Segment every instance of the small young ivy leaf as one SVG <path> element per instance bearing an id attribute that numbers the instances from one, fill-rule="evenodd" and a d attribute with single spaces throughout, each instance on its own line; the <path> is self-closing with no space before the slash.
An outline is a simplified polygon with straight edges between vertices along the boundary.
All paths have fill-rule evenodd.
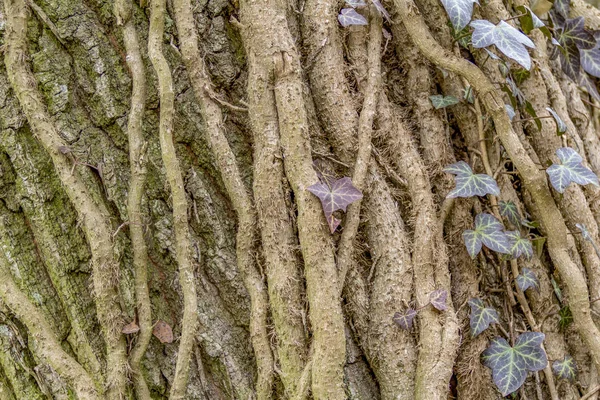
<path id="1" fill-rule="evenodd" d="M 448 198 L 482 196 L 489 194 L 498 196 L 500 193 L 499 187 L 494 179 L 488 175 L 484 174 L 474 174 L 470 166 L 465 161 L 460 161 L 444 168 L 444 171 L 456 175 L 455 181 L 457 186 L 445 197 Z"/>
<path id="2" fill-rule="evenodd" d="M 475 221 L 475 230 L 464 230 L 463 237 L 467 250 L 473 259 L 480 251 L 483 244 L 490 249 L 497 252 L 505 254 L 511 254 L 510 247 L 510 243 L 508 238 L 502 230 L 505 227 L 493 216 L 486 213 L 481 213 L 476 216 Z"/>
<path id="3" fill-rule="evenodd" d="M 501 216 L 505 218 L 512 224 L 515 226 L 519 226 L 521 220 L 521 216 L 515 203 L 509 200 L 507 201 L 500 200 L 498 203 Z"/>
<path id="4" fill-rule="evenodd" d="M 546 106 L 546 110 L 551 114 L 554 119 L 556 123 L 556 125 L 557 135 L 560 136 L 566 132 L 567 130 L 567 126 L 563 120 L 560 117 L 552 108 Z"/>
<path id="5" fill-rule="evenodd" d="M 572 148 L 565 147 L 557 149 L 556 154 L 562 163 L 558 164 L 552 164 L 546 171 L 549 176 L 552 185 L 559 193 L 563 193 L 569 184 L 573 182 L 581 185 L 592 184 L 600 186 L 597 176 L 589 169 L 582 165 L 583 158 Z"/>
<path id="6" fill-rule="evenodd" d="M 473 9 L 473 4 L 475 3 L 479 4 L 478 0 L 441 0 L 442 3 L 448 15 L 453 27 L 455 31 L 460 31 L 466 27 L 471 20 Z"/>
<path id="7" fill-rule="evenodd" d="M 474 20 L 469 25 L 475 29 L 472 35 L 472 43 L 474 48 L 484 48 L 493 44 L 504 54 L 515 61 L 527 70 L 531 69 L 531 59 L 525 46 L 535 48 L 534 43 L 525 35 L 521 32 L 504 21 L 500 21 L 497 26 L 486 20 Z"/>
<path id="8" fill-rule="evenodd" d="M 386 20 L 386 21 L 391 22 L 391 18 L 389 14 L 382 4 L 379 0 L 371 0 L 375 7 L 379 12 Z"/>
<path id="9" fill-rule="evenodd" d="M 401 328 L 409 331 L 412 327 L 413 321 L 417 314 L 416 310 L 410 308 L 401 313 L 399 312 L 394 313 L 393 321 Z"/>
<path id="10" fill-rule="evenodd" d="M 539 281 L 536 275 L 531 269 L 527 268 L 522 268 L 521 274 L 517 275 L 516 282 L 519 288 L 524 292 L 529 288 L 533 288 L 539 291 Z"/>
<path id="11" fill-rule="evenodd" d="M 332 216 L 335 211 L 340 210 L 346 212 L 346 207 L 350 204 L 362 198 L 362 194 L 357 188 L 353 186 L 350 177 L 344 177 L 335 181 L 329 186 L 319 182 L 307 188 L 307 190 L 315 195 L 320 199 L 324 213 L 332 233 L 333 233 L 341 221 Z"/>
<path id="12" fill-rule="evenodd" d="M 363 0 L 345 0 L 345 3 L 349 5 L 353 8 L 363 7 L 367 5 L 365 1 Z"/>
<path id="13" fill-rule="evenodd" d="M 346 27 L 354 25 L 368 25 L 367 19 L 356 11 L 355 9 L 351 8 L 343 8 L 338 16 L 338 20 L 343 27 Z"/>
<path id="14" fill-rule="evenodd" d="M 542 256 L 543 249 L 546 239 L 545 237 L 537 237 L 533 239 L 532 240 L 532 244 L 535 249 L 536 256 L 539 258 Z"/>
<path id="15" fill-rule="evenodd" d="M 576 364 L 572 356 L 568 355 L 564 355 L 566 356 L 561 360 L 557 360 L 553 362 L 552 367 L 554 374 L 558 377 L 562 379 L 571 380 L 571 381 L 575 379 L 577 373 L 577 369 Z"/>
<path id="16" fill-rule="evenodd" d="M 539 371 L 545 368 L 548 362 L 547 357 L 541 346 L 545 336 L 543 333 L 535 332 L 526 332 L 518 336 L 513 348 L 504 338 L 496 338 L 491 341 L 491 344 L 482 354 L 484 365 L 492 369 L 492 379 L 504 397 L 520 388 L 526 379 L 527 371 Z"/>
<path id="17" fill-rule="evenodd" d="M 509 239 L 511 255 L 516 259 L 523 255 L 529 260 L 533 257 L 533 250 L 531 242 L 526 238 L 521 237 L 520 232 L 517 230 L 513 231 L 506 231 L 505 233 Z"/>
<path id="18" fill-rule="evenodd" d="M 512 105 L 505 104 L 505 109 L 508 115 L 510 120 L 512 121 L 516 115 L 516 113 Z"/>
<path id="19" fill-rule="evenodd" d="M 448 293 L 446 290 L 442 289 L 438 289 L 431 293 L 429 297 L 430 301 L 430 304 L 435 308 L 440 311 L 444 311 L 448 308 L 446 302 Z"/>
<path id="20" fill-rule="evenodd" d="M 433 95 L 429 97 L 429 98 L 433 105 L 435 109 L 439 109 L 454 105 L 459 103 L 459 101 L 456 97 L 452 96 L 434 95 Z"/>
<path id="21" fill-rule="evenodd" d="M 499 313 L 493 308 L 489 307 L 485 307 L 483 301 L 477 298 L 473 298 L 468 301 L 469 306 L 471 307 L 470 322 L 470 328 L 472 337 L 475 337 L 487 329 L 491 323 L 499 323 Z"/>

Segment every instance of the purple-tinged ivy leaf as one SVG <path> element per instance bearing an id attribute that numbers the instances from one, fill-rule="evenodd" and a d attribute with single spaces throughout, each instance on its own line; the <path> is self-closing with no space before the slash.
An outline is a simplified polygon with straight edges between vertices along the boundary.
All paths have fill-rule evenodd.
<path id="1" fill-rule="evenodd" d="M 439 109 L 454 105 L 459 103 L 459 101 L 456 97 L 452 96 L 437 95 L 433 95 L 429 97 L 429 98 L 433 105 L 435 109 Z"/>
<path id="2" fill-rule="evenodd" d="M 580 59 L 581 65 L 586 72 L 596 77 L 600 77 L 600 31 L 594 32 L 594 37 L 596 40 L 596 45 L 591 49 L 580 49 Z"/>
<path id="3" fill-rule="evenodd" d="M 527 268 L 522 268 L 521 274 L 517 275 L 516 282 L 519 288 L 524 292 L 529 288 L 533 288 L 539 291 L 539 281 L 536 275 L 531 269 Z"/>
<path id="4" fill-rule="evenodd" d="M 560 164 L 552 164 L 546 171 L 549 176 L 551 184 L 559 193 L 563 193 L 569 184 L 573 182 L 581 185 L 592 184 L 600 186 L 597 176 L 589 169 L 582 165 L 583 158 L 572 148 L 565 147 L 557 149 L 556 153 L 561 162 Z"/>
<path id="5" fill-rule="evenodd" d="M 455 32 L 458 32 L 462 30 L 468 25 L 471 20 L 473 9 L 473 4 L 475 3 L 479 4 L 478 0 L 441 0 L 444 7 L 454 28 Z"/>
<path id="6" fill-rule="evenodd" d="M 483 364 L 492 369 L 492 379 L 504 397 L 520 388 L 525 381 L 528 371 L 539 371 L 545 368 L 548 362 L 546 354 L 541 346 L 545 336 L 543 333 L 535 332 L 526 332 L 518 336 L 513 348 L 504 338 L 496 338 L 491 341 L 491 345 L 482 353 Z"/>
<path id="7" fill-rule="evenodd" d="M 574 380 L 577 374 L 577 367 L 573 357 L 569 355 L 565 355 L 565 357 L 561 360 L 557 360 L 553 362 L 552 367 L 554 374 L 558 377 L 562 379 L 570 380 Z"/>
<path id="8" fill-rule="evenodd" d="M 531 242 L 526 238 L 521 237 L 520 232 L 517 230 L 513 231 L 506 231 L 505 233 L 509 240 L 511 254 L 514 258 L 518 258 L 523 255 L 529 260 L 533 257 L 533 248 Z"/>
<path id="9" fill-rule="evenodd" d="M 329 186 L 319 182 L 307 188 L 307 190 L 315 195 L 320 199 L 324 213 L 332 233 L 333 233 L 341 221 L 337 219 L 333 216 L 334 211 L 341 210 L 345 212 L 348 205 L 362 198 L 362 193 L 352 185 L 351 179 L 347 176 L 335 181 Z"/>
<path id="10" fill-rule="evenodd" d="M 562 28 L 557 29 L 557 38 L 561 45 L 566 46 L 574 45 L 579 49 L 593 49 L 596 45 L 596 40 L 592 34 L 585 29 L 584 18 L 580 16 L 572 19 L 566 19 Z"/>
<path id="11" fill-rule="evenodd" d="M 554 10 L 561 16 L 565 19 L 569 17 L 570 7 L 570 0 L 555 0 L 554 3 Z"/>
<path id="12" fill-rule="evenodd" d="M 379 0 L 372 0 L 372 2 L 381 15 L 387 20 L 385 21 L 391 22 L 391 18 L 389 14 L 382 4 Z"/>
<path id="13" fill-rule="evenodd" d="M 401 328 L 409 331 L 412 327 L 414 318 L 416 317 L 417 313 L 414 309 L 410 309 L 410 308 L 401 313 L 399 312 L 394 313 L 393 321 Z"/>
<path id="14" fill-rule="evenodd" d="M 487 329 L 491 323 L 499 323 L 499 313 L 493 308 L 489 307 L 485 307 L 483 301 L 477 298 L 474 298 L 467 301 L 471 308 L 470 321 L 470 328 L 472 337 L 475 337 Z"/>
<path id="15" fill-rule="evenodd" d="M 585 89 L 586 89 L 589 94 L 595 99 L 599 101 L 600 101 L 600 94 L 598 91 L 597 85 L 594 79 L 592 79 L 589 75 L 585 74 L 581 74 L 579 80 L 579 85 Z"/>
<path id="16" fill-rule="evenodd" d="M 343 8 L 338 16 L 338 20 L 343 27 L 346 27 L 354 25 L 368 25 L 367 19 L 352 8 Z"/>
<path id="17" fill-rule="evenodd" d="M 505 55 L 515 61 L 527 70 L 531 69 L 531 59 L 525 46 L 535 48 L 534 44 L 528 37 L 518 30 L 504 21 L 500 21 L 497 26 L 486 20 L 474 20 L 469 24 L 475 29 L 472 35 L 472 43 L 474 48 L 484 48 L 493 44 Z"/>
<path id="18" fill-rule="evenodd" d="M 353 8 L 363 7 L 367 5 L 365 1 L 363 0 L 345 0 L 345 3 L 349 5 Z"/>
<path id="19" fill-rule="evenodd" d="M 467 250 L 473 259 L 480 251 L 483 245 L 494 251 L 505 254 L 511 254 L 510 249 L 510 243 L 506 234 L 502 231 L 505 227 L 493 216 L 486 213 L 481 213 L 476 216 L 475 221 L 475 230 L 464 230 L 463 237 Z"/>
<path id="20" fill-rule="evenodd" d="M 568 76 L 575 82 L 579 82 L 581 78 L 582 74 L 581 60 L 580 53 L 579 49 L 573 44 L 568 46 L 564 43 L 559 41 L 561 46 L 558 51 L 561 67 L 564 73 Z"/>
<path id="21" fill-rule="evenodd" d="M 487 194 L 499 195 L 500 191 L 494 179 L 488 175 L 484 174 L 475 174 L 467 163 L 460 161 L 460 162 L 446 166 L 443 171 L 456 175 L 455 181 L 457 186 L 445 197 L 450 198 L 462 197 L 483 196 Z"/>
<path id="22" fill-rule="evenodd" d="M 435 308 L 440 311 L 445 311 L 447 308 L 447 302 L 446 304 L 448 292 L 446 290 L 442 289 L 438 289 L 431 293 L 429 297 L 430 301 L 430 304 Z"/>
<path id="23" fill-rule="evenodd" d="M 506 218 L 509 222 L 515 226 L 519 226 L 521 220 L 521 216 L 519 212 L 516 204 L 510 200 L 506 201 L 501 200 L 498 204 L 499 206 L 499 211 L 502 217 Z"/>
<path id="24" fill-rule="evenodd" d="M 556 125 L 557 135 L 560 136 L 566 132 L 567 130 L 567 125 L 553 109 L 549 107 L 546 107 L 546 110 L 551 114 L 554 119 L 556 123 Z"/>

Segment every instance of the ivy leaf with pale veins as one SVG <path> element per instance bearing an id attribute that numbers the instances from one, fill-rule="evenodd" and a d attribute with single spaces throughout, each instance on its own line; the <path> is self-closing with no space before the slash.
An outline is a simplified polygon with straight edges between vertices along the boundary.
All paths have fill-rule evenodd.
<path id="1" fill-rule="evenodd" d="M 484 174 L 474 174 L 470 166 L 465 161 L 460 161 L 444 168 L 444 171 L 456 175 L 455 181 L 457 186 L 446 196 L 448 198 L 482 196 L 489 194 L 498 196 L 500 193 L 499 187 L 494 179 L 488 175 Z"/>
<path id="2" fill-rule="evenodd" d="M 331 232 L 333 233 L 339 224 L 339 220 L 334 217 L 333 213 L 338 210 L 346 211 L 346 207 L 350 204 L 362 198 L 362 193 L 355 187 L 353 185 L 349 177 L 344 177 L 335 181 L 329 186 L 319 182 L 307 188 L 307 190 L 315 195 L 320 199 L 325 215 L 330 227 Z"/>
<path id="3" fill-rule="evenodd" d="M 449 106 L 454 105 L 459 103 L 459 101 L 456 97 L 452 96 L 437 95 L 433 95 L 429 97 L 435 109 L 439 109 L 448 107 Z"/>
<path id="4" fill-rule="evenodd" d="M 471 20 L 473 9 L 473 4 L 475 3 L 479 4 L 478 0 L 441 0 L 444 7 L 455 30 L 456 31 L 460 31 L 466 27 Z"/>
<path id="5" fill-rule="evenodd" d="M 576 364 L 572 356 L 566 355 L 562 360 L 558 360 L 554 361 L 552 365 L 552 369 L 555 375 L 562 379 L 573 380 L 575 379 L 577 373 L 577 369 Z"/>
<path id="6" fill-rule="evenodd" d="M 567 125 L 553 109 L 547 106 L 546 110 L 551 114 L 554 119 L 556 123 L 557 135 L 561 136 L 561 135 L 565 133 L 567 129 Z"/>
<path id="7" fill-rule="evenodd" d="M 593 49 L 596 45 L 596 40 L 592 34 L 585 29 L 584 18 L 580 16 L 572 19 L 566 19 L 563 26 L 557 29 L 557 38 L 560 44 L 564 46 L 569 46 L 574 44 L 578 49 Z"/>
<path id="8" fill-rule="evenodd" d="M 412 328 L 413 321 L 417 314 L 416 310 L 410 308 L 401 313 L 397 311 L 394 315 L 393 320 L 397 325 L 403 329 L 408 330 Z"/>
<path id="9" fill-rule="evenodd" d="M 438 289 L 431 293 L 429 297 L 430 299 L 430 304 L 435 308 L 440 311 L 444 311 L 448 308 L 446 302 L 448 293 L 446 290 L 442 289 Z"/>
<path id="10" fill-rule="evenodd" d="M 509 222 L 515 226 L 519 226 L 521 220 L 521 216 L 515 203 L 509 200 L 506 201 L 502 200 L 498 202 L 498 203 L 501 216 L 506 218 Z"/>
<path id="11" fill-rule="evenodd" d="M 516 277 L 516 282 L 519 288 L 524 292 L 529 288 L 533 288 L 539 291 L 539 281 L 536 275 L 531 269 L 527 268 L 522 268 L 521 273 Z"/>
<path id="12" fill-rule="evenodd" d="M 568 18 L 569 17 L 570 7 L 570 0 L 555 0 L 554 3 L 554 8 L 557 13 L 564 18 Z"/>
<path id="13" fill-rule="evenodd" d="M 345 8 L 340 11 L 338 16 L 338 20 L 343 27 L 346 27 L 354 25 L 368 25 L 367 19 L 352 8 Z"/>
<path id="14" fill-rule="evenodd" d="M 483 301 L 477 298 L 473 298 L 468 301 L 469 306 L 471 307 L 470 320 L 470 328 L 472 337 L 475 337 L 487 329 L 491 323 L 499 323 L 499 313 L 493 308 L 489 307 L 485 307 Z"/>
<path id="15" fill-rule="evenodd" d="M 465 230 L 463 233 L 463 238 L 469 254 L 473 259 L 480 251 L 483 244 L 490 249 L 497 252 L 505 254 L 511 254 L 509 240 L 506 234 L 502 231 L 504 227 L 494 216 L 486 213 L 481 213 L 476 216 L 475 221 L 475 230 Z"/>
<path id="16" fill-rule="evenodd" d="M 589 169 L 582 165 L 583 158 L 572 148 L 564 147 L 557 149 L 556 154 L 562 163 L 551 165 L 546 171 L 549 176 L 552 185 L 559 193 L 563 193 L 569 184 L 573 182 L 581 185 L 592 184 L 600 186 L 597 176 Z"/>
<path id="17" fill-rule="evenodd" d="M 372 0 L 372 2 L 381 15 L 387 20 L 385 21 L 391 22 L 391 18 L 389 14 L 382 4 L 379 0 Z"/>
<path id="18" fill-rule="evenodd" d="M 345 3 L 349 5 L 353 8 L 363 7 L 367 5 L 365 1 L 363 0 L 345 0 Z"/>
<path id="19" fill-rule="evenodd" d="M 587 90 L 590 95 L 595 99 L 599 101 L 600 101 L 600 94 L 598 91 L 596 80 L 591 78 L 588 74 L 581 74 L 579 80 L 579 85 Z"/>
<path id="20" fill-rule="evenodd" d="M 514 258 L 518 258 L 523 255 L 529 260 L 533 257 L 533 248 L 531 242 L 526 238 L 521 237 L 520 232 L 517 230 L 513 231 L 506 231 L 505 233 L 509 240 L 511 254 Z"/>
<path id="21" fill-rule="evenodd" d="M 581 65 L 586 72 L 596 77 L 600 77 L 600 31 L 594 32 L 594 37 L 596 40 L 596 45 L 591 49 L 580 49 L 580 59 Z"/>
<path id="22" fill-rule="evenodd" d="M 516 113 L 512 105 L 506 104 L 505 105 L 505 109 L 508 115 L 510 120 L 512 121 L 516 115 Z"/>
<path id="23" fill-rule="evenodd" d="M 580 223 L 576 223 L 575 226 L 581 231 L 583 239 L 587 241 L 593 242 L 593 240 L 589 232 L 584 224 Z"/>
<path id="24" fill-rule="evenodd" d="M 527 70 L 531 69 L 531 59 L 525 46 L 535 48 L 534 43 L 524 34 L 504 21 L 500 21 L 497 26 L 486 20 L 476 20 L 469 23 L 475 30 L 472 35 L 472 43 L 474 48 L 484 48 L 493 44 L 504 54 L 515 61 Z"/>
<path id="25" fill-rule="evenodd" d="M 535 332 L 526 332 L 518 336 L 513 348 L 504 338 L 496 338 L 491 341 L 491 344 L 482 354 L 484 365 L 492 369 L 492 379 L 504 397 L 520 388 L 525 381 L 528 371 L 539 371 L 545 368 L 548 362 L 546 354 L 541 346 L 545 336 L 543 333 Z"/>

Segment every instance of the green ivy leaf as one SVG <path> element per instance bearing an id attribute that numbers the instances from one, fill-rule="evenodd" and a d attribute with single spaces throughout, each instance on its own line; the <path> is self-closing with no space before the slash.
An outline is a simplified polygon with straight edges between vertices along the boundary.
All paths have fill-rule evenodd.
<path id="1" fill-rule="evenodd" d="M 526 379 L 527 371 L 539 371 L 545 368 L 548 362 L 547 357 L 541 346 L 545 336 L 543 333 L 535 332 L 525 332 L 518 337 L 513 348 L 504 338 L 497 338 L 493 339 L 490 346 L 482 353 L 484 365 L 492 369 L 492 376 L 494 382 L 504 396 L 514 392 L 519 389 Z"/>
<path id="2" fill-rule="evenodd" d="M 567 147 L 557 149 L 556 154 L 562 163 L 558 164 L 552 164 L 546 171 L 549 176 L 552 185 L 559 193 L 563 193 L 569 184 L 573 182 L 581 185 L 592 184 L 600 186 L 597 176 L 589 169 L 582 165 L 583 158 L 574 150 Z"/>
<path id="3" fill-rule="evenodd" d="M 531 59 L 525 46 L 535 48 L 534 44 L 528 37 L 518 30 L 504 21 L 500 21 L 497 26 L 486 20 L 474 20 L 469 25 L 475 29 L 472 35 L 472 43 L 474 48 L 483 48 L 494 45 L 505 55 L 515 61 L 528 71 L 531 67 Z"/>
<path id="4" fill-rule="evenodd" d="M 498 204 L 499 205 L 499 209 L 501 216 L 505 217 L 509 222 L 515 226 L 519 226 L 521 220 L 521 216 L 519 212 L 516 204 L 510 200 L 506 201 L 501 200 Z"/>
<path id="5" fill-rule="evenodd" d="M 535 110 L 531 103 L 529 101 L 525 101 L 524 103 L 524 107 L 525 111 L 535 120 L 533 120 L 537 127 L 539 131 L 540 130 L 542 129 L 542 125 L 540 119 L 539 119 Z"/>
<path id="6" fill-rule="evenodd" d="M 444 168 L 444 171 L 456 175 L 455 179 L 456 187 L 445 197 L 448 198 L 482 196 L 489 194 L 498 196 L 500 193 L 499 187 L 494 179 L 488 175 L 484 174 L 474 174 L 470 166 L 463 161 L 459 161 L 458 163 L 452 164 Z"/>
<path id="7" fill-rule="evenodd" d="M 477 298 L 473 298 L 468 301 L 468 303 L 471 308 L 470 321 L 470 328 L 472 337 L 475 337 L 487 329 L 491 323 L 499 323 L 499 313 L 493 308 L 489 307 L 485 307 L 483 301 Z"/>
<path id="8" fill-rule="evenodd" d="M 434 95 L 433 95 L 429 97 L 434 107 L 434 108 L 438 109 L 445 108 L 449 106 L 454 105 L 459 103 L 459 101 L 456 97 L 452 96 Z"/>
<path id="9" fill-rule="evenodd" d="M 570 380 L 574 380 L 577 373 L 577 369 L 576 364 L 572 356 L 568 355 L 564 355 L 566 356 L 561 360 L 557 360 L 553 362 L 552 367 L 553 371 L 555 375 L 562 379 Z"/>
<path id="10" fill-rule="evenodd" d="M 539 291 L 539 281 L 536 275 L 531 269 L 527 268 L 522 268 L 521 274 L 517 275 L 516 282 L 519 288 L 524 292 L 529 288 L 533 288 Z"/>
<path id="11" fill-rule="evenodd" d="M 412 327 L 413 321 L 417 314 L 415 310 L 410 308 L 401 313 L 397 311 L 393 317 L 393 322 L 397 324 L 401 328 L 405 330 L 410 330 Z"/>
<path id="12" fill-rule="evenodd" d="M 548 38 L 546 39 L 551 39 L 551 34 L 548 28 L 530 8 L 526 6 L 520 6 L 516 9 L 522 17 L 519 17 L 521 28 L 525 34 L 529 34 L 533 29 L 538 29 Z"/>
<path id="13" fill-rule="evenodd" d="M 510 249 L 510 243 L 508 238 L 502 230 L 505 227 L 493 216 L 486 213 L 481 213 L 476 216 L 475 221 L 475 230 L 464 230 L 463 237 L 467 250 L 473 259 L 480 251 L 483 245 L 494 251 L 505 254 L 511 254 Z"/>
<path id="14" fill-rule="evenodd" d="M 521 237 L 520 232 L 517 230 L 513 231 L 506 231 L 505 233 L 509 240 L 511 254 L 514 258 L 518 258 L 523 255 L 528 259 L 531 259 L 533 256 L 533 250 L 531 242 L 526 238 Z"/>
<path id="15" fill-rule="evenodd" d="M 565 306 L 559 310 L 559 326 L 560 330 L 564 331 L 573 321 L 573 318 L 572 313 L 568 305 Z"/>
<path id="16" fill-rule="evenodd" d="M 554 119 L 556 123 L 556 125 L 557 135 L 560 136 L 566 132 L 567 130 L 567 125 L 553 109 L 547 106 L 546 110 L 551 114 Z"/>

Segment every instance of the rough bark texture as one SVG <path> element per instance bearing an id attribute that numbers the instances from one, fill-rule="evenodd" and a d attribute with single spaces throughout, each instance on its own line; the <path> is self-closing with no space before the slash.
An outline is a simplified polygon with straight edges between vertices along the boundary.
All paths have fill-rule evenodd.
<path id="1" fill-rule="evenodd" d="M 600 189 L 573 185 L 561 196 L 550 187 L 543 169 L 560 146 L 574 147 L 593 171 L 600 174 L 600 113 L 592 98 L 561 72 L 541 31 L 532 31 L 534 67 L 518 86 L 540 116 L 551 106 L 567 124 L 569 134 L 559 138 L 552 119 L 510 122 L 503 107 L 508 100 L 495 83 L 503 80 L 496 63 L 479 50 L 460 47 L 451 33 L 446 12 L 438 0 L 397 0 L 385 2 L 389 20 L 371 2 L 357 9 L 368 25 L 341 28 L 337 16 L 343 6 L 334 0 L 170 0 L 130 1 L 3 0 L 0 11 L 0 218 L 0 400 L 41 399 L 362 399 L 501 399 L 480 356 L 492 337 L 514 338 L 524 330 L 544 332 L 549 363 L 571 354 L 579 365 L 576 381 L 558 380 L 549 367 L 528 377 L 517 399 L 594 399 L 600 367 L 600 253 Z M 461 232 L 473 228 L 474 215 L 483 211 L 499 216 L 498 201 L 513 201 L 523 217 L 540 224 L 527 231 L 541 243 L 532 259 L 507 260 L 486 249 L 474 259 L 466 251 Z M 455 182 L 442 168 L 461 159 L 476 171 L 495 176 L 503 195 L 450 200 L 445 198 Z M 312 184 L 349 176 L 364 198 L 328 217 L 342 222 L 332 234 L 318 198 L 307 190 Z M 479 298 L 500 312 L 501 321 L 474 339 L 470 332 L 468 299 Z M 516 7 L 529 2 L 493 0 L 475 7 L 476 17 L 518 25 Z M 583 16 L 588 29 L 600 28 L 600 11 L 580 0 L 571 1 L 571 16 Z M 524 267 L 536 272 L 540 290 L 521 291 L 513 281 Z M 461 98 L 471 90 L 475 99 L 437 110 L 428 96 L 442 94 Z M 419 310 L 412 329 L 402 330 L 392 318 L 409 307 Z M 428 303 L 435 289 L 447 292 L 446 311 L 436 310 Z M 172 342 L 155 330 L 166 325 L 174 332 Z M 576 228 L 583 222 L 591 235 L 587 241 Z M 519 229 L 505 219 L 506 229 Z"/>

